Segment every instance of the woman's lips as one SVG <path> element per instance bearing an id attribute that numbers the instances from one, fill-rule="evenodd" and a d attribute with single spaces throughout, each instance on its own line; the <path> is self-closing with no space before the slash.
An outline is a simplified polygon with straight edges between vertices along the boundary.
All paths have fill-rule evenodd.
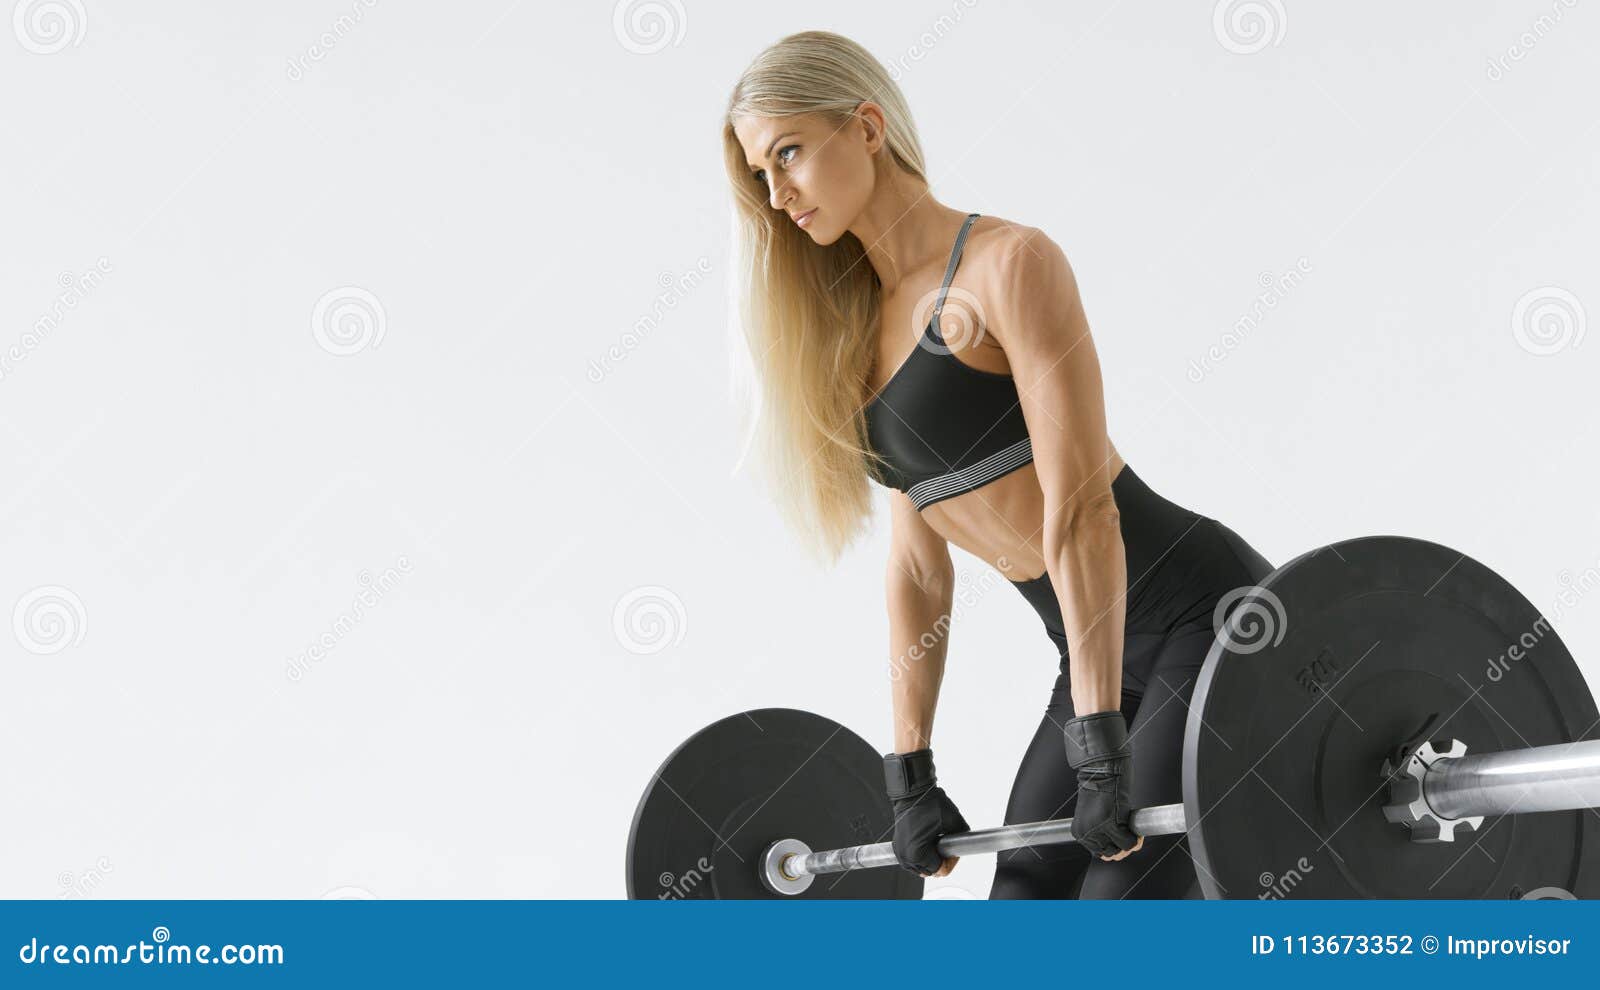
<path id="1" fill-rule="evenodd" d="M 795 221 L 799 227 L 804 228 L 808 226 L 816 210 L 816 207 L 797 216 Z"/>

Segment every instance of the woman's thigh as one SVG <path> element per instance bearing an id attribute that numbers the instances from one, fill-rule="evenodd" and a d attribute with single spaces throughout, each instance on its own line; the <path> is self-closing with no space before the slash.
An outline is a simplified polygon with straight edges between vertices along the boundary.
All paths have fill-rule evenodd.
<path id="1" fill-rule="evenodd" d="M 1077 790 L 1076 773 L 1067 762 L 1063 734 L 1064 723 L 1075 715 L 1071 697 L 1069 672 L 1063 669 L 1056 679 L 1046 709 L 1018 767 L 1007 806 L 1005 825 L 1070 817 L 1074 814 Z M 991 899 L 1021 898 L 1054 899 L 1074 897 L 1090 860 L 1087 850 L 1075 843 L 1059 843 L 1011 850 L 998 854 Z M 1164 640 L 1160 635 L 1132 634 L 1124 637 L 1124 669 L 1143 668 L 1152 662 L 1146 654 L 1153 654 Z M 1121 709 L 1131 725 L 1136 721 L 1142 698 L 1125 684 Z"/>
<path id="2" fill-rule="evenodd" d="M 1075 807 L 1076 779 L 1066 761 L 1060 718 L 1048 712 L 1041 720 L 1017 770 L 1006 811 L 1004 824 L 1017 824 L 1071 816 Z M 1073 899 L 1088 864 L 1088 853 L 1075 843 L 1034 846 L 1000 852 L 997 856 L 995 875 L 990 894 L 990 899 Z"/>

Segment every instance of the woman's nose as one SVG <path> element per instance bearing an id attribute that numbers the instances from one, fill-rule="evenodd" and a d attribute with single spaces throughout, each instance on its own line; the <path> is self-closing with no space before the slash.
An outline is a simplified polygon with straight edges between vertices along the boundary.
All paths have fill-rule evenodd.
<path id="1" fill-rule="evenodd" d="M 769 200 L 771 206 L 776 210 L 784 210 L 784 202 L 790 198 L 791 191 L 787 180 L 775 180 L 771 180 Z"/>

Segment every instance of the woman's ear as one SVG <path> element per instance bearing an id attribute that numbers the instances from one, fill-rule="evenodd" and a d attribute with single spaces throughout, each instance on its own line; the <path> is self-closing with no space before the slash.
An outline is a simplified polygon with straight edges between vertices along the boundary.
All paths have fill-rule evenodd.
<path id="1" fill-rule="evenodd" d="M 886 124 L 882 109 L 875 103 L 869 100 L 859 104 L 855 111 L 855 115 L 864 129 L 865 147 L 870 154 L 876 154 L 886 142 Z"/>

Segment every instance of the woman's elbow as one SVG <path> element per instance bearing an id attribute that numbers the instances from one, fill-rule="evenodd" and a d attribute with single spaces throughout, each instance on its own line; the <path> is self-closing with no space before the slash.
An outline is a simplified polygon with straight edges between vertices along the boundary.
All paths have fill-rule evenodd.
<path id="1" fill-rule="evenodd" d="M 1070 501 L 1052 516 L 1051 525 L 1046 526 L 1045 536 L 1047 543 L 1062 547 L 1087 540 L 1100 541 L 1108 531 L 1120 535 L 1120 516 L 1113 493 L 1106 491 Z"/>

